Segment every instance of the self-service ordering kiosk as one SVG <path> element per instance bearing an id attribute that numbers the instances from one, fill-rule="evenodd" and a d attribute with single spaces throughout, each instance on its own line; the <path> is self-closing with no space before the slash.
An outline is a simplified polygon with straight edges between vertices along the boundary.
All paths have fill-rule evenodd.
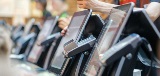
<path id="1" fill-rule="evenodd" d="M 98 70 L 99 69 L 95 68 L 99 66 L 98 62 L 99 64 L 99 58 L 101 58 L 105 52 L 106 51 L 119 41 L 121 34 L 132 12 L 134 5 L 132 2 L 131 4 L 121 5 L 123 6 L 116 7 L 112 10 L 109 16 L 108 21 L 105 25 L 105 26 L 102 30 L 101 34 L 98 39 L 98 41 L 95 45 L 95 46 L 90 55 L 89 59 L 88 59 L 84 69 L 83 70 L 80 74 L 85 76 L 91 75 L 92 76 L 96 76 L 98 71 Z"/>
<path id="2" fill-rule="evenodd" d="M 51 35 L 54 31 L 55 27 L 57 30 L 56 26 L 57 27 L 58 16 L 56 16 L 50 19 L 47 19 L 44 24 L 43 28 L 39 34 L 37 39 L 34 44 L 33 47 L 30 52 L 27 58 L 27 62 L 28 61 L 32 63 L 39 65 L 37 66 L 42 66 L 45 58 L 48 51 L 48 48 L 51 46 L 41 46 L 41 42 L 43 42 L 47 37 L 47 36 Z M 59 29 L 57 32 L 60 31 Z"/>
<path id="3" fill-rule="evenodd" d="M 66 46 L 63 45 L 67 45 L 71 44 L 68 42 L 74 41 L 72 42 L 78 43 L 80 41 L 89 37 L 92 37 L 94 40 L 96 36 L 97 38 L 99 34 L 100 33 L 96 32 L 97 31 L 101 30 L 101 29 L 103 25 L 103 21 L 99 19 L 100 17 L 96 15 L 95 16 L 91 16 L 92 10 L 83 10 L 85 11 L 76 12 L 73 16 L 68 29 L 67 32 L 67 33 L 62 39 L 57 49 L 58 50 L 53 50 L 54 54 L 54 55 L 50 57 L 52 57 L 50 65 L 49 64 L 48 69 L 54 73 L 56 75 L 69 75 L 69 73 L 72 68 L 72 66 L 71 66 L 74 60 L 74 57 L 73 59 L 71 58 L 65 58 L 67 57 L 63 56 L 63 53 L 61 53 L 65 50 L 62 48 Z M 98 25 L 97 26 L 95 25 L 99 20 L 101 23 L 100 27 L 97 27 Z M 94 29 L 98 29 L 95 31 L 94 31 Z M 98 19 L 98 21 L 96 20 L 93 19 Z M 94 35 L 92 36 L 91 36 L 92 34 Z M 92 33 L 96 33 L 94 34 Z M 92 26 L 94 27 L 91 27 Z M 87 30 L 88 29 L 90 30 Z"/>
<path id="4" fill-rule="evenodd" d="M 147 53 L 147 50 L 142 47 L 141 48 L 140 47 L 141 51 L 139 51 L 138 57 L 140 61 L 140 63 L 144 63 L 140 65 L 141 64 L 136 64 L 141 66 L 136 67 L 139 69 L 143 69 L 142 74 L 142 75 L 146 75 L 147 74 L 149 70 L 152 65 L 150 65 L 151 64 L 151 60 L 154 55 L 156 58 L 157 47 L 159 46 L 157 46 L 159 38 L 160 38 L 160 33 L 158 29 L 159 29 L 157 24 L 156 26 L 151 20 L 145 10 L 141 9 L 143 10 L 135 10 L 131 16 L 131 17 L 128 22 L 123 33 L 126 34 L 136 33 L 140 35 L 142 37 L 146 38 L 147 41 L 148 39 L 148 43 L 150 43 L 152 50 L 152 52 Z M 155 57 L 153 60 L 155 61 L 157 65 L 159 64 L 158 61 L 156 61 Z M 148 63 L 150 63 L 148 64 L 151 66 L 146 67 L 148 66 L 144 64 Z M 144 55 L 145 54 L 148 56 L 144 57 Z M 153 54 L 153 56 L 151 55 L 149 54 Z M 144 69 L 142 66 L 144 65 Z M 126 67 L 127 69 L 127 64 Z M 155 72 L 154 75 L 156 74 Z M 154 65 L 153 67 L 155 67 Z M 149 59 L 149 62 L 148 61 Z"/>
<path id="5" fill-rule="evenodd" d="M 23 51 L 22 53 L 21 51 L 26 49 L 26 47 L 31 39 L 36 37 L 36 34 L 37 36 L 40 30 L 39 26 L 38 25 L 34 25 L 35 20 L 33 19 L 31 19 L 24 28 L 24 31 L 20 29 L 23 29 L 23 26 L 22 26 L 18 28 L 17 27 L 17 31 L 16 29 L 12 36 L 12 38 L 15 44 L 15 46 L 12 50 L 12 53 L 15 54 L 21 54 L 25 52 Z M 31 30 L 33 30 L 34 28 L 34 31 L 31 32 Z"/>
<path id="6" fill-rule="evenodd" d="M 112 10 L 106 24 L 100 23 L 98 23 L 103 25 L 103 30 L 101 26 L 98 30 L 102 30 L 99 36 L 99 31 L 96 30 L 96 32 L 91 29 L 93 28 L 95 31 L 95 27 L 99 25 L 90 28 L 88 24 L 93 18 L 93 22 L 98 20 L 94 20 L 94 17 L 91 16 L 91 11 L 87 10 L 75 13 L 70 24 L 68 31 L 66 35 L 62 40 L 59 45 L 56 51 L 51 48 L 49 49 L 52 49 L 52 53 L 54 53 L 53 59 L 51 59 L 51 62 L 48 67 L 48 62 L 46 68 L 53 72 L 56 75 L 79 75 L 90 76 L 100 75 L 98 76 L 105 75 L 113 75 L 124 76 L 133 74 L 134 64 L 131 68 L 127 66 L 133 65 L 136 60 L 137 56 L 139 45 L 137 44 L 141 43 L 141 39 L 140 36 L 145 38 L 151 43 L 151 47 L 153 47 L 153 51 L 156 47 L 153 45 L 156 45 L 151 37 L 154 37 L 155 39 L 159 39 L 159 33 L 157 29 L 153 23 L 151 21 L 147 15 L 144 10 L 138 11 L 134 11 L 130 18 L 129 17 L 132 11 L 134 5 L 131 3 L 132 4 L 128 4 L 116 7 Z M 54 40 L 55 36 L 59 36 L 59 32 L 58 35 L 54 34 L 50 37 L 49 36 L 46 40 L 52 40 L 48 42 L 50 42 Z M 88 61 L 87 59 L 83 59 L 85 55 L 89 55 Z M 92 31 L 87 32 L 87 25 L 90 29 Z M 44 44 L 42 41 L 40 45 L 46 44 L 44 40 Z M 97 15 L 96 17 L 95 15 L 95 19 L 99 19 Z M 117 44 L 116 44 L 119 40 L 121 41 Z M 106 64 L 107 66 L 109 65 L 110 66 L 106 68 Z M 94 47 L 92 51 L 92 49 L 93 45 Z M 136 34 L 132 34 L 133 33 L 138 33 Z M 98 22 L 101 21 L 100 19 Z M 129 36 L 126 38 L 124 37 Z M 126 69 L 128 67 L 128 70 Z M 150 30 L 149 32 L 147 31 Z M 85 62 L 87 63 L 82 63 Z M 112 65 L 115 64 L 114 66 Z M 109 74 L 107 73 L 110 72 Z"/>

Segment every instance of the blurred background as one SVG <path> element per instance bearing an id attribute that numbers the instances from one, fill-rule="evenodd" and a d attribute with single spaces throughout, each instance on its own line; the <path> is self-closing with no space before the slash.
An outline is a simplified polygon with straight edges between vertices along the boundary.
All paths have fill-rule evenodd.
<path id="1" fill-rule="evenodd" d="M 33 0 L 0 0 L 0 19 L 3 20 L 4 20 L 11 25 L 14 25 L 15 26 L 19 24 L 25 24 L 27 21 L 28 20 L 31 18 L 35 18 L 39 20 L 39 17 L 40 19 L 42 15 L 42 11 L 38 10 L 36 7 L 36 2 Z"/>
<path id="2" fill-rule="evenodd" d="M 36 20 L 36 22 L 41 22 L 41 19 L 43 15 L 43 11 L 42 10 L 38 8 L 38 2 L 35 1 L 37 0 L 0 0 L 0 20 L 4 20 L 11 25 L 16 26 L 20 24 L 26 24 L 26 22 L 32 18 L 35 18 Z M 53 8 L 52 3 L 53 5 L 52 0 L 46 0 L 47 2 L 46 8 L 48 12 L 49 11 L 52 15 L 52 16 L 56 15 L 56 13 Z M 67 3 L 73 3 L 73 5 L 71 4 L 72 9 L 69 9 L 69 13 L 72 14 L 73 14 L 74 10 L 75 12 L 76 7 L 73 6 L 75 5 L 74 1 L 70 2 L 67 1 Z"/>
<path id="3" fill-rule="evenodd" d="M 31 18 L 35 18 L 36 20 L 36 22 L 42 22 L 43 20 L 42 21 L 43 13 L 43 9 L 42 11 L 39 7 L 39 3 L 37 2 L 35 1 L 37 0 L 0 0 L 0 20 L 5 20 L 7 24 L 8 23 L 9 25 L 16 26 L 21 24 L 23 25 L 27 23 L 27 21 L 31 19 Z M 76 1 L 77 0 L 62 0 L 66 2 L 64 3 L 67 3 L 67 8 L 68 8 L 70 9 L 67 9 L 67 13 L 70 15 L 74 15 L 72 14 L 77 10 Z M 46 6 L 46 10 L 50 12 L 52 16 L 57 15 L 57 14 L 53 7 L 57 7 L 57 5 L 53 5 L 53 1 L 55 0 L 46 0 L 47 4 Z M 112 3 L 113 0 L 102 0 L 100 1 L 105 1 L 111 3 Z"/>

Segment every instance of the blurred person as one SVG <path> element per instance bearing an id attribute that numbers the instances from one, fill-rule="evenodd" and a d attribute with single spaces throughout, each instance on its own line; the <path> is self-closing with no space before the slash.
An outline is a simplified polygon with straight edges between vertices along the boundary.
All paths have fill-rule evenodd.
<path id="1" fill-rule="evenodd" d="M 63 29 L 69 25 L 71 19 L 71 15 L 70 17 L 67 12 L 68 6 L 66 2 L 64 1 L 66 0 L 52 0 L 52 6 L 54 10 L 54 12 L 55 10 L 57 14 L 55 14 L 60 16 L 58 26 L 62 29 Z"/>
<path id="2" fill-rule="evenodd" d="M 10 34 L 8 30 L 5 30 L 7 29 L 1 26 L 0 27 L 0 76 L 16 76 L 16 74 L 13 74 L 10 66 L 10 59 L 9 58 L 11 47 L 12 43 L 11 45 Z"/>
<path id="3" fill-rule="evenodd" d="M 9 57 L 12 44 L 11 42 L 10 35 L 9 31 L 4 27 L 0 26 L 0 76 L 37 76 L 32 73 L 30 73 L 23 69 L 17 68 L 15 68 L 11 67 L 10 57 L 9 59 Z"/>
<path id="4" fill-rule="evenodd" d="M 146 11 L 150 17 L 153 22 L 160 16 L 160 3 L 155 2 L 151 2 L 146 9 Z"/>
<path id="5" fill-rule="evenodd" d="M 56 15 L 62 16 L 66 17 L 67 16 L 67 12 L 66 12 L 68 8 L 68 6 L 65 1 L 66 0 L 52 0 L 52 6 L 54 10 L 56 13 Z"/>
<path id="6" fill-rule="evenodd" d="M 109 13 L 112 8 L 118 6 L 118 5 L 107 3 L 96 0 L 84 0 L 82 1 L 77 1 L 79 8 L 89 9 L 93 9 L 91 10 L 104 13 Z M 157 19 L 159 17 L 160 13 L 159 9 L 160 11 L 160 4 L 157 2 L 151 2 L 148 6 L 146 10 L 150 17 L 153 21 Z M 155 14 L 157 15 L 152 15 Z M 158 10 L 155 10 L 156 9 Z"/>
<path id="7" fill-rule="evenodd" d="M 70 17 L 62 18 L 59 19 L 59 21 L 58 26 L 62 29 L 64 29 L 66 26 L 67 28 L 71 20 L 71 15 Z"/>
<path id="8" fill-rule="evenodd" d="M 7 76 L 8 75 L 7 71 L 9 71 L 9 67 L 10 69 L 9 64 L 10 64 L 9 57 L 10 52 L 11 48 L 10 50 L 11 47 L 10 42 L 11 41 L 9 35 L 9 33 L 4 27 L 0 26 L 0 76 L 5 76 L 6 75 Z"/>
<path id="9" fill-rule="evenodd" d="M 61 32 L 61 36 L 64 36 L 66 34 L 68 27 L 67 25 Z"/>
<path id="10" fill-rule="evenodd" d="M 43 15 L 43 20 L 44 22 L 47 18 L 52 16 L 50 12 L 46 9 L 47 5 L 47 1 L 45 0 L 35 0 L 36 2 L 36 8 L 42 11 Z"/>

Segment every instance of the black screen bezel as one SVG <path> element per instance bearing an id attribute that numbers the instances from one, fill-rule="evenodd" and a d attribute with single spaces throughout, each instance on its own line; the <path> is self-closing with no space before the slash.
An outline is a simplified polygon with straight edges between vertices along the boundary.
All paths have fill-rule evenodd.
<path id="1" fill-rule="evenodd" d="M 50 31 L 48 35 L 50 35 L 52 32 L 54 28 L 55 27 L 59 17 L 57 16 L 55 16 L 55 17 L 47 19 L 46 22 L 48 20 L 52 20 L 52 26 L 48 29 L 50 29 Z M 38 55 L 38 59 L 37 60 L 33 62 L 28 59 L 30 58 L 28 54 L 27 62 L 28 61 L 33 63 L 37 63 L 38 62 L 40 57 L 42 53 L 42 52 Z M 37 45 L 36 42 L 36 40 L 33 46 L 36 45 Z M 38 38 L 40 36 L 37 36 L 37 40 Z M 30 51 L 35 51 L 36 50 L 32 50 Z M 41 49 L 44 50 L 44 49 L 45 48 Z M 42 45 L 41 47 L 43 47 Z M 43 29 L 44 29 L 44 28 L 43 27 Z M 41 31 L 42 31 L 42 30 L 41 29 Z M 47 37 L 46 36 L 46 38 L 47 38 Z M 33 48 L 32 47 L 32 49 L 33 49 Z M 32 52 L 30 52 L 30 53 L 31 53 Z"/>
<path id="2" fill-rule="evenodd" d="M 141 10 L 137 10 L 133 12 L 133 14 L 130 19 L 128 23 L 127 22 L 127 27 L 125 29 L 124 34 L 128 34 L 135 33 L 139 34 L 140 36 L 146 38 L 149 42 L 150 43 L 154 53 L 156 49 L 156 43 L 158 40 L 159 38 L 160 40 L 160 33 L 157 28 L 156 26 L 152 21 L 145 10 L 143 9 Z M 140 30 L 137 30 L 138 29 Z"/>
<path id="3" fill-rule="evenodd" d="M 134 7 L 134 3 L 130 3 L 128 4 L 122 5 L 114 8 L 119 9 L 125 10 L 126 6 L 130 7 L 129 8 L 128 10 L 125 18 L 120 29 L 121 29 L 119 32 L 119 36 L 118 33 L 116 38 L 118 39 L 115 39 L 113 44 L 116 44 L 114 43 L 118 42 L 118 40 L 120 36 L 121 32 L 122 34 L 123 29 L 126 24 L 128 19 L 129 19 L 129 17 L 131 14 Z M 95 50 L 95 48 L 94 48 L 91 53 L 88 60 L 87 61 L 87 62 L 84 69 L 83 70 L 81 74 L 83 75 L 81 76 L 85 76 L 84 72 L 85 72 L 87 65 L 92 57 Z M 99 40 L 101 39 L 101 35 L 103 35 L 103 30 L 107 29 L 106 26 L 104 26 L 99 36 L 98 41 L 96 44 L 98 44 Z M 106 20 L 104 20 L 108 22 L 108 19 L 107 21 L 108 18 Z M 124 9 L 124 7 L 125 7 L 125 8 Z M 106 24 L 107 24 L 107 23 L 106 22 Z"/>
<path id="4" fill-rule="evenodd" d="M 87 21 L 88 22 L 90 15 L 91 17 L 92 10 L 85 10 L 83 11 L 75 12 L 73 16 L 74 17 L 81 16 L 82 15 L 86 15 L 83 21 L 80 29 L 81 29 L 81 30 L 79 30 L 80 32 L 79 31 L 79 35 L 77 35 L 77 37 L 76 41 L 78 41 L 80 38 L 81 33 L 82 35 L 82 31 L 80 31 L 82 30 L 84 29 L 86 25 Z M 49 66 L 49 70 L 53 72 L 58 75 L 62 73 L 60 72 L 63 70 L 62 67 L 63 69 L 65 64 L 62 65 L 61 69 L 60 69 L 53 67 L 52 68 L 52 64 Z M 68 59 L 65 59 L 64 63 L 66 63 Z M 71 21 L 68 27 L 70 27 L 70 25 L 72 21 L 71 19 Z M 52 63 L 52 61 L 50 62 Z M 72 17 L 72 19 L 73 19 L 73 18 Z M 54 57 L 54 56 L 53 55 L 53 57 Z M 53 59 L 53 58 L 52 57 L 52 59 Z"/>
<path id="5" fill-rule="evenodd" d="M 154 23 L 156 26 L 159 32 L 160 32 L 160 16 L 159 16 Z"/>

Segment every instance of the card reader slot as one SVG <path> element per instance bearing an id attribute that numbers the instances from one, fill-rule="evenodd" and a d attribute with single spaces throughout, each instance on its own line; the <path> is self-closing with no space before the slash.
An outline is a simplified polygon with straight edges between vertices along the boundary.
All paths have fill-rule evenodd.
<path id="1" fill-rule="evenodd" d="M 75 55 L 85 51 L 93 47 L 96 40 L 96 39 L 92 34 L 90 37 L 81 41 L 77 43 L 74 41 L 73 41 L 69 43 L 68 42 L 68 46 L 67 44 L 64 48 L 65 51 L 63 52 L 64 56 L 68 58 L 69 57 L 71 57 Z"/>

